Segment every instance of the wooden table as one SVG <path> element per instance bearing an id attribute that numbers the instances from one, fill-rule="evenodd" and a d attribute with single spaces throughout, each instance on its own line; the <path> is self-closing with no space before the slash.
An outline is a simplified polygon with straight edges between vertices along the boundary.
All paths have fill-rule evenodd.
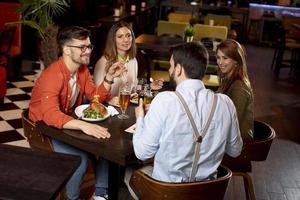
<path id="1" fill-rule="evenodd" d="M 68 180 L 79 165 L 80 161 L 80 157 L 58 153 L 33 150 L 32 149 L 15 146 L 0 144 L 0 156 L 1 160 L 0 165 L 0 199 L 33 200 L 33 199 L 46 200 L 55 199 Z"/>
<path id="2" fill-rule="evenodd" d="M 171 48 L 179 44 L 181 44 L 185 43 L 182 39 L 177 37 L 172 36 L 160 36 L 149 34 L 141 34 L 140 36 L 136 38 L 136 44 L 138 49 L 141 50 L 145 51 L 145 53 L 150 60 L 158 60 L 169 61 L 171 55 L 170 52 Z M 209 57 L 209 64 L 212 65 L 217 65 L 216 58 L 216 54 L 212 49 L 208 49 Z M 140 67 L 138 71 L 146 71 L 147 74 L 150 75 L 151 65 L 148 63 L 147 65 L 146 63 L 147 69 L 143 68 L 145 65 Z"/>
<path id="3" fill-rule="evenodd" d="M 171 48 L 177 45 L 186 43 L 181 38 L 173 36 L 159 36 L 151 34 L 142 34 L 136 38 L 136 44 L 138 49 L 146 50 L 146 52 L 156 53 L 155 54 L 156 56 L 162 59 L 164 59 L 169 60 L 171 55 L 170 56 L 170 52 Z M 211 49 L 207 49 L 210 57 L 210 62 L 211 64 L 215 64 L 215 52 Z"/>
<path id="4" fill-rule="evenodd" d="M 175 46 L 179 44 L 185 43 L 182 38 L 177 37 L 161 36 L 154 35 L 150 34 L 141 34 L 140 36 L 136 38 L 136 42 L 137 48 L 142 49 L 157 51 L 166 51 L 166 52 L 170 51 L 171 47 Z"/>
<path id="5" fill-rule="evenodd" d="M 60 130 L 56 128 L 49 126 L 42 122 L 38 122 L 37 125 L 38 130 L 43 134 L 61 141 L 71 145 L 88 152 L 98 157 L 104 158 L 110 162 L 109 173 L 109 191 L 108 191 L 110 199 L 118 199 L 118 194 L 120 175 L 120 166 L 129 166 L 138 162 L 138 161 L 134 154 L 132 142 L 132 134 L 124 131 L 136 122 L 134 109 L 135 105 L 130 105 L 129 109 L 126 113 L 130 115 L 130 118 L 125 120 L 121 120 L 116 116 L 111 117 L 101 122 L 95 122 L 103 127 L 107 127 L 109 132 L 111 133 L 111 137 L 108 139 L 97 139 L 91 136 L 85 134 L 79 130 L 74 130 L 64 129 Z"/>

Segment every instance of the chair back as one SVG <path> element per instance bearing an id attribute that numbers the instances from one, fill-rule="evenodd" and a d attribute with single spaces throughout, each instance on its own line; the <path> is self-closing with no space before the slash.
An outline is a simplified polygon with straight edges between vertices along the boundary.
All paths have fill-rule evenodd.
<path id="1" fill-rule="evenodd" d="M 263 8 L 255 7 L 250 7 L 249 12 L 249 16 L 250 20 L 261 20 L 263 16 L 264 12 L 264 9 Z"/>
<path id="2" fill-rule="evenodd" d="M 192 15 L 187 13 L 170 13 L 168 16 L 168 21 L 173 22 L 180 22 L 189 23 L 192 18 Z"/>
<path id="3" fill-rule="evenodd" d="M 208 38 L 224 40 L 227 38 L 228 30 L 226 26 L 213 26 L 202 24 L 195 24 L 194 27 L 194 32 L 195 32 L 194 36 L 194 40 L 199 41 L 200 41 L 204 38 Z"/>
<path id="4" fill-rule="evenodd" d="M 229 31 L 231 28 L 231 16 L 227 15 L 221 15 L 211 14 L 207 14 L 204 18 L 204 24 L 209 25 L 210 20 L 213 20 L 214 21 L 214 25 L 221 26 L 226 26 Z"/>
<path id="5" fill-rule="evenodd" d="M 274 129 L 268 124 L 264 122 L 258 121 L 254 121 L 254 140 L 251 142 L 245 144 L 245 153 L 247 158 L 252 161 L 262 161 L 266 160 L 273 140 L 274 140 L 276 134 L 275 133 Z"/>
<path id="6" fill-rule="evenodd" d="M 135 171 L 132 176 L 130 181 L 130 185 L 140 199 L 145 200 L 154 200 L 167 199 L 186 200 L 186 199 L 193 200 L 200 200 L 198 199 L 207 200 L 221 200 L 223 199 L 230 179 L 232 175 L 232 173 L 227 167 L 221 166 L 218 169 L 218 175 L 216 179 L 212 180 L 198 182 L 180 183 L 170 183 L 158 181 L 152 178 L 140 170 Z"/>
<path id="7" fill-rule="evenodd" d="M 29 109 L 27 109 L 22 112 L 22 122 L 24 131 L 24 135 L 27 137 L 27 141 L 28 141 L 31 148 L 35 149 L 39 149 L 44 150 L 53 151 L 52 143 L 48 137 L 41 134 L 37 129 L 34 122 L 29 119 L 28 114 Z"/>
<path id="8" fill-rule="evenodd" d="M 160 36 L 164 34 L 169 34 L 182 36 L 180 37 L 184 38 L 184 33 L 185 29 L 188 24 L 189 23 L 181 22 L 172 22 L 161 20 L 158 21 L 157 30 L 157 35 Z"/>

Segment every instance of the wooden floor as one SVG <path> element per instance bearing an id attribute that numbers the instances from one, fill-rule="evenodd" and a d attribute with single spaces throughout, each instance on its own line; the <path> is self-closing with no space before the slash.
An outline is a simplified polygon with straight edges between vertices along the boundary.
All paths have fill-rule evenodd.
<path id="1" fill-rule="evenodd" d="M 250 45 L 246 45 L 248 57 L 248 69 L 255 96 L 255 118 L 268 123 L 275 129 L 277 136 L 272 145 L 267 160 L 263 162 L 253 162 L 253 172 L 250 174 L 253 180 L 256 197 L 259 200 L 300 200 L 300 123 L 299 118 L 300 112 L 300 79 L 291 74 L 289 69 L 283 69 L 280 74 L 279 78 L 276 78 L 273 72 L 270 68 L 274 49 L 258 47 Z M 241 178 L 235 178 L 231 181 L 225 200 L 241 200 L 245 199 L 243 185 Z"/>

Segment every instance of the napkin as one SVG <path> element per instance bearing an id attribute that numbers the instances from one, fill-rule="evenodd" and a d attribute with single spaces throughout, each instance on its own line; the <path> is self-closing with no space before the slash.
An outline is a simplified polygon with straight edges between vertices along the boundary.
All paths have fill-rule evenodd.
<path id="1" fill-rule="evenodd" d="M 136 125 L 137 124 L 133 124 L 133 125 L 126 129 L 125 132 L 131 133 L 134 134 L 135 133 Z"/>
<path id="2" fill-rule="evenodd" d="M 111 116 L 114 116 L 119 114 L 119 112 L 112 106 L 108 106 L 107 109 Z"/>

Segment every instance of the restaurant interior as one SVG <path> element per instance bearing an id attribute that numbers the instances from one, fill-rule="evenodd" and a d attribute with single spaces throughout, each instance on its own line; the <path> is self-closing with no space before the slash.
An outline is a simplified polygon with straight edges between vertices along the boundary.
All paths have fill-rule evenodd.
<path id="1" fill-rule="evenodd" d="M 17 23 L 6 24 L 12 22 L 19 22 L 23 16 L 17 11 L 21 4 L 28 1 L 6 0 L 0 0 L 0 134 L 0 143 L 17 147 L 31 148 L 35 145 L 30 144 L 30 138 L 26 132 L 23 112 L 28 108 L 31 95 L 31 91 L 39 75 L 46 67 L 58 57 L 57 47 L 54 43 L 57 32 L 61 28 L 71 25 L 83 26 L 91 31 L 91 41 L 94 46 L 88 70 L 93 74 L 94 67 L 104 50 L 107 33 L 111 26 L 120 21 L 125 21 L 131 24 L 136 38 L 138 67 L 138 76 L 149 80 L 163 78 L 167 84 L 169 80 L 169 50 L 172 45 L 191 41 L 200 41 L 207 47 L 210 57 L 207 71 L 203 81 L 206 87 L 216 91 L 219 85 L 215 49 L 220 42 L 228 38 L 236 40 L 245 47 L 248 72 L 254 95 L 254 111 L 255 121 L 265 122 L 277 136 L 269 141 L 263 140 L 263 148 L 267 155 L 262 159 L 255 159 L 251 161 L 252 168 L 244 172 L 234 172 L 228 184 L 224 199 L 231 200 L 255 199 L 260 200 L 300 200 L 300 136 L 298 132 L 300 128 L 299 118 L 300 108 L 300 0 L 294 0 L 190 0 L 70 0 L 60 16 L 53 16 L 53 22 L 55 26 L 54 36 L 43 42 L 36 29 L 26 25 Z M 130 194 L 120 178 L 127 163 L 127 157 L 124 162 L 120 159 L 114 167 L 118 169 L 117 184 L 117 195 L 113 195 L 109 199 L 131 199 Z M 13 190 L 15 195 L 7 194 L 9 190 L 5 186 L 6 180 L 0 180 L 0 199 L 31 199 L 20 196 L 25 190 Z M 61 199 L 61 193 L 68 177 L 65 178 L 50 199 Z M 122 130 L 123 137 L 130 139 L 133 135 Z M 260 150 L 258 146 L 253 146 L 255 154 L 263 154 Z M 193 34 L 189 36 L 187 28 L 192 24 Z M 93 177 L 89 177 L 89 184 L 93 185 Z M 1 161 L 0 169 L 4 169 L 5 163 Z M 24 162 L 14 169 L 22 168 Z M 86 193 L 90 193 L 91 188 L 86 188 Z M 43 182 L 43 176 L 38 180 Z M 41 46 L 48 48 L 44 51 Z M 250 187 L 253 182 L 253 191 Z"/>

